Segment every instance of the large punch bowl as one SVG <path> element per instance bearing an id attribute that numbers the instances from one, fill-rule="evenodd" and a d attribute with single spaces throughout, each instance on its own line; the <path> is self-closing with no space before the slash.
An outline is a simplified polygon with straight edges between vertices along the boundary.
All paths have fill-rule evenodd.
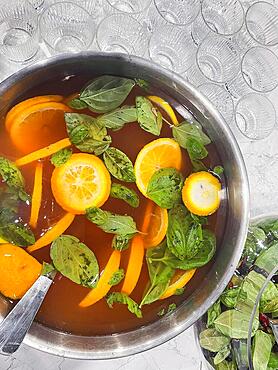
<path id="1" fill-rule="evenodd" d="M 186 117 L 191 114 L 203 127 L 215 145 L 219 157 L 224 168 L 227 189 L 226 196 L 226 220 L 223 226 L 222 238 L 218 242 L 217 252 L 206 273 L 196 284 L 195 288 L 179 307 L 170 315 L 163 317 L 152 323 L 132 331 L 104 336 L 79 336 L 54 330 L 35 322 L 25 340 L 26 345 L 54 354 L 73 358 L 86 359 L 100 359 L 120 357 L 137 353 L 164 343 L 189 327 L 204 314 L 212 303 L 214 303 L 229 281 L 240 257 L 246 236 L 249 217 L 249 192 L 246 171 L 242 156 L 233 135 L 222 117 L 206 98 L 200 94 L 197 90 L 174 73 L 168 71 L 153 63 L 136 57 L 123 55 L 86 52 L 72 55 L 64 55 L 40 62 L 19 71 L 0 84 L 0 109 L 2 118 L 9 109 L 24 96 L 28 95 L 28 91 L 51 81 L 59 81 L 81 74 L 96 76 L 105 74 L 109 74 L 132 78 L 139 78 L 148 81 L 154 89 L 161 92 L 175 107 L 180 114 Z M 5 299 L 0 297 L 0 314 L 4 317 L 9 310 L 11 304 Z"/>

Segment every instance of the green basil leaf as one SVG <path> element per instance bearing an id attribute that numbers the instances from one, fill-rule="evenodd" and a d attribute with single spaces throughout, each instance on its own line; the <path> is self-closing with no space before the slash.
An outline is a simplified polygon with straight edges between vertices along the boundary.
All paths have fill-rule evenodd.
<path id="1" fill-rule="evenodd" d="M 239 294 L 241 287 L 235 287 L 237 288 L 227 289 L 225 290 L 220 297 L 220 301 L 228 308 L 235 308 L 237 302 L 237 298 Z"/>
<path id="2" fill-rule="evenodd" d="M 162 208 L 170 209 L 176 204 L 181 201 L 181 193 L 183 185 L 184 180 L 182 174 L 174 168 L 161 168 L 153 174 L 148 184 L 147 191 L 147 196 Z"/>
<path id="3" fill-rule="evenodd" d="M 208 152 L 205 147 L 201 142 L 194 138 L 189 138 L 187 141 L 187 150 L 191 161 L 197 161 L 206 158 L 208 154 Z"/>
<path id="4" fill-rule="evenodd" d="M 172 130 L 173 136 L 182 148 L 187 149 L 188 149 L 188 140 L 190 139 L 194 139 L 198 142 L 204 146 L 205 146 L 211 143 L 211 141 L 209 137 L 203 132 L 201 127 L 198 125 L 185 122 L 182 122 L 181 124 L 177 126 L 173 126 Z"/>
<path id="5" fill-rule="evenodd" d="M 274 239 L 278 239 L 278 219 L 273 219 L 275 220 L 269 220 L 261 222 L 257 225 L 257 226 L 264 230 L 265 234 L 266 234 L 270 237 Z"/>
<path id="6" fill-rule="evenodd" d="M 142 300 L 140 304 L 140 307 L 145 304 L 149 304 L 159 299 L 165 291 L 169 285 L 170 281 L 173 276 L 175 271 L 172 267 L 165 265 L 162 261 L 166 251 L 167 247 L 166 243 L 164 242 L 157 247 L 153 248 L 149 248 L 146 253 L 146 259 L 148 268 L 149 276 L 149 283 L 148 283 Z"/>
<path id="7" fill-rule="evenodd" d="M 161 317 L 162 316 L 164 316 L 165 312 L 165 308 L 161 308 L 158 312 L 157 315 Z"/>
<path id="8" fill-rule="evenodd" d="M 255 334 L 253 344 L 254 348 L 253 353 L 253 364 L 254 370 L 267 370 L 267 368 L 269 360 L 272 347 L 272 344 L 271 335 L 266 333 L 261 330 L 258 330 Z"/>
<path id="9" fill-rule="evenodd" d="M 212 352 L 218 352 L 230 344 L 230 338 L 222 334 L 217 330 L 213 328 L 211 329 L 207 329 L 201 332 L 199 336 L 199 338 L 200 346 L 205 349 Z"/>
<path id="10" fill-rule="evenodd" d="M 224 361 L 230 354 L 231 353 L 231 349 L 230 345 L 227 346 L 222 349 L 223 350 L 218 351 L 218 352 L 214 358 L 214 364 L 217 365 Z"/>
<path id="11" fill-rule="evenodd" d="M 80 242 L 78 238 L 68 235 L 61 235 L 51 244 L 50 255 L 55 267 L 60 273 L 76 283 L 90 288 L 94 288 L 98 282 L 99 274 L 99 268 L 97 260 L 94 254 L 85 244 Z"/>
<path id="12" fill-rule="evenodd" d="M 174 294 L 174 295 L 178 296 L 183 294 L 185 290 L 185 288 L 179 288 L 178 290 L 177 288 Z"/>
<path id="13" fill-rule="evenodd" d="M 263 229 L 259 227 L 255 226 L 250 226 L 248 230 L 247 238 L 245 244 L 243 253 L 242 258 L 244 258 L 245 262 L 246 269 L 249 269 L 254 263 L 256 259 L 264 248 L 265 248 L 266 235 Z"/>
<path id="14" fill-rule="evenodd" d="M 119 284 L 123 279 L 125 275 L 124 269 L 120 268 L 122 269 L 119 269 L 115 272 L 113 274 L 110 280 L 109 281 L 109 285 L 114 286 Z"/>
<path id="15" fill-rule="evenodd" d="M 123 185 L 115 183 L 112 183 L 110 192 L 110 196 L 114 198 L 120 199 L 124 201 L 134 208 L 137 208 L 139 205 L 139 197 L 136 192 L 132 189 L 130 189 Z"/>
<path id="16" fill-rule="evenodd" d="M 142 313 L 139 307 L 139 306 L 134 300 L 124 293 L 116 292 L 114 292 L 109 294 L 106 300 L 109 307 L 112 308 L 114 303 L 117 303 L 126 304 L 128 309 L 131 313 L 135 314 L 137 318 L 142 318 Z"/>
<path id="17" fill-rule="evenodd" d="M 202 246 L 203 242 L 203 233 L 202 229 L 201 224 L 197 223 L 193 219 L 191 215 L 187 210 L 185 206 L 179 204 L 177 205 L 169 211 L 169 216 L 168 227 L 166 235 L 168 248 L 175 256 L 181 260 L 193 258 L 198 253 Z"/>
<path id="18" fill-rule="evenodd" d="M 101 125 L 106 127 L 115 131 L 120 129 L 123 128 L 126 123 L 131 123 L 137 121 L 137 111 L 135 107 L 131 106 L 123 106 L 111 112 L 105 114 L 101 116 L 97 117 L 97 120 Z"/>
<path id="19" fill-rule="evenodd" d="M 218 300 L 208 309 L 207 314 L 207 328 L 211 328 L 214 327 L 214 322 L 217 317 L 221 314 L 221 305 L 219 300 Z"/>
<path id="20" fill-rule="evenodd" d="M 14 212 L 15 213 L 17 213 L 19 204 L 19 198 L 18 193 L 15 189 L 7 187 L 8 186 L 2 186 L 4 187 L 0 187 L 0 201 L 1 209 L 8 209 Z"/>
<path id="21" fill-rule="evenodd" d="M 35 243 L 35 238 L 33 233 L 27 224 L 23 223 L 20 217 L 18 217 L 16 213 L 10 209 L 4 208 L 0 210 L 0 237 L 9 242 L 18 246 L 25 247 L 29 246 Z"/>
<path id="22" fill-rule="evenodd" d="M 150 100 L 142 96 L 137 96 L 136 99 L 136 106 L 138 118 L 138 122 L 141 128 L 144 130 L 157 136 L 159 136 L 161 131 L 162 125 L 162 116 L 160 112 L 154 107 Z"/>
<path id="23" fill-rule="evenodd" d="M 177 306 L 175 303 L 171 303 L 173 304 L 169 304 L 167 311 L 167 314 L 170 314 L 176 310 Z"/>
<path id="24" fill-rule="evenodd" d="M 137 85 L 143 89 L 146 90 L 148 90 L 150 86 L 149 84 L 150 83 L 142 79 L 138 79 L 136 78 L 134 79 L 136 84 Z"/>
<path id="25" fill-rule="evenodd" d="M 213 173 L 217 175 L 218 176 L 220 176 L 222 173 L 223 175 L 224 169 L 222 166 L 218 165 L 219 166 L 215 166 L 213 169 Z"/>
<path id="26" fill-rule="evenodd" d="M 275 353 L 271 352 L 270 354 L 267 370 L 277 370 L 278 368 L 278 353 Z"/>
<path id="27" fill-rule="evenodd" d="M 68 134 L 71 141 L 79 150 L 83 152 L 94 153 L 95 155 L 99 155 L 103 153 L 110 145 L 112 141 L 110 136 L 107 135 L 107 131 L 105 127 L 100 124 L 96 119 L 88 115 L 76 113 L 65 113 L 65 120 Z"/>
<path id="28" fill-rule="evenodd" d="M 118 234 L 114 235 L 112 242 L 112 248 L 116 250 L 122 251 L 128 249 L 130 240 L 133 238 L 134 234 L 120 235 L 121 234 L 116 235 Z"/>
<path id="29" fill-rule="evenodd" d="M 42 271 L 41 270 L 41 275 L 47 275 L 56 270 L 54 266 L 52 265 L 54 264 L 43 262 Z"/>
<path id="30" fill-rule="evenodd" d="M 64 148 L 55 153 L 51 156 L 51 162 L 55 167 L 59 167 L 65 163 L 69 160 L 72 154 L 72 150 L 67 148 Z"/>
<path id="31" fill-rule="evenodd" d="M 218 370 L 238 370 L 236 364 L 233 362 L 227 361 L 225 360 L 223 361 L 219 364 L 215 366 L 215 369 Z"/>
<path id="32" fill-rule="evenodd" d="M 9 160 L 3 157 L 0 157 L 0 177 L 2 177 L 2 179 L 7 185 L 9 187 L 16 189 L 24 189 L 25 183 L 24 179 L 20 171 L 14 163 L 13 163 Z"/>
<path id="33" fill-rule="evenodd" d="M 266 313 L 270 313 L 278 311 L 278 290 L 274 283 L 273 282 L 269 282 L 262 295 L 260 302 L 260 312 Z"/>
<path id="34" fill-rule="evenodd" d="M 87 104 L 83 101 L 78 98 L 75 98 L 73 99 L 67 103 L 68 106 L 72 108 L 77 110 L 81 110 L 87 108 Z"/>
<path id="35" fill-rule="evenodd" d="M 86 103 L 93 112 L 100 113 L 105 113 L 114 109 L 120 106 L 128 96 L 135 84 L 133 80 L 121 77 L 104 75 L 97 78 L 88 85 L 81 91 L 80 96 L 80 100 Z"/>
<path id="36" fill-rule="evenodd" d="M 264 270 L 269 274 L 274 268 L 274 267 L 278 265 L 278 242 L 275 241 L 273 245 L 269 247 L 269 249 L 263 251 L 255 261 L 255 265 Z"/>
<path id="37" fill-rule="evenodd" d="M 250 315 L 245 312 L 238 311 L 238 310 L 233 309 L 222 312 L 214 322 L 215 328 L 217 330 L 225 336 L 237 339 L 246 339 L 248 336 L 248 332 L 250 317 Z M 259 327 L 259 321 L 255 319 L 253 325 L 253 335 Z"/>
<path id="38" fill-rule="evenodd" d="M 121 151 L 120 150 L 113 147 L 110 147 L 110 148 L 106 150 L 103 156 L 104 161 L 107 168 L 112 175 L 119 180 L 129 182 L 134 182 L 135 180 L 135 176 L 132 162 L 131 161 L 126 154 Z"/>
<path id="39" fill-rule="evenodd" d="M 101 228 L 104 232 L 117 234 L 121 235 L 136 234 L 137 230 L 136 224 L 131 216 L 114 214 L 108 211 L 104 211 L 99 208 L 95 207 L 91 207 L 86 210 L 86 216 L 88 220 L 94 223 Z"/>

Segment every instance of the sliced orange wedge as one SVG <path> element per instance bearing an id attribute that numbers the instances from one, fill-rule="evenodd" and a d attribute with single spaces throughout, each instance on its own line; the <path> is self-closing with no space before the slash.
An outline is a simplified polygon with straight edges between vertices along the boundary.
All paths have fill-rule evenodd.
<path id="1" fill-rule="evenodd" d="M 177 119 L 176 115 L 169 103 L 160 97 L 156 96 L 148 96 L 147 98 L 154 103 L 163 109 L 167 114 L 171 120 L 173 124 L 177 126 L 179 123 Z"/>
<path id="2" fill-rule="evenodd" d="M 16 105 L 7 113 L 5 121 L 5 125 L 8 132 L 9 132 L 12 124 L 16 116 L 26 109 L 37 104 L 48 102 L 59 102 L 63 100 L 63 96 L 59 95 L 46 95 L 42 96 L 38 96 L 31 98 L 28 99 L 21 102 Z"/>
<path id="3" fill-rule="evenodd" d="M 121 256 L 121 251 L 114 250 L 111 255 L 97 284 L 96 288 L 92 289 L 84 298 L 79 304 L 80 307 L 87 307 L 92 305 L 102 299 L 109 291 L 111 287 L 109 282 L 115 272 L 119 269 Z"/>
<path id="4" fill-rule="evenodd" d="M 160 207 L 153 202 L 149 200 L 146 208 L 145 215 L 143 220 L 142 231 L 145 234 L 143 238 L 145 248 L 149 248 L 154 247 L 161 243 L 165 236 L 167 231 L 168 225 L 168 214 L 167 210 Z"/>
<path id="5" fill-rule="evenodd" d="M 195 173 L 191 174 L 185 181 L 184 186 L 182 190 L 182 198 L 185 205 L 191 213 L 201 216 L 207 216 L 215 212 L 219 208 L 220 204 L 220 196 L 221 184 L 219 180 L 214 176 L 210 173 L 205 171 Z"/>
<path id="6" fill-rule="evenodd" d="M 83 153 L 79 153 L 77 154 L 73 154 L 67 162 L 61 166 L 56 168 L 53 172 L 51 180 L 51 185 L 53 194 L 58 204 L 67 211 L 76 214 L 84 214 L 87 208 L 92 207 L 101 207 L 109 197 L 111 185 L 111 179 L 109 173 L 101 159 L 94 155 Z"/>
<path id="7" fill-rule="evenodd" d="M 10 133 L 11 139 L 14 144 L 22 153 L 27 154 L 47 146 L 54 142 L 59 140 L 67 136 L 66 127 L 64 117 L 64 112 L 70 112 L 71 110 L 67 105 L 57 102 L 46 102 L 30 106 L 23 110 L 19 111 L 19 113 L 15 115 L 10 125 Z"/>
<path id="8" fill-rule="evenodd" d="M 179 270 L 177 271 L 172 279 L 172 280 L 169 286 L 160 298 L 160 299 L 164 299 L 174 295 L 177 290 L 183 288 L 191 279 L 195 273 L 197 269 L 192 269 L 187 271 Z"/>
<path id="9" fill-rule="evenodd" d="M 180 170 L 182 162 L 182 153 L 179 144 L 174 140 L 170 138 L 162 138 L 152 141 L 143 147 L 139 153 L 136 159 L 134 167 L 137 187 L 146 198 L 147 196 L 147 187 L 151 177 L 155 172 L 161 168 L 172 167 Z"/>

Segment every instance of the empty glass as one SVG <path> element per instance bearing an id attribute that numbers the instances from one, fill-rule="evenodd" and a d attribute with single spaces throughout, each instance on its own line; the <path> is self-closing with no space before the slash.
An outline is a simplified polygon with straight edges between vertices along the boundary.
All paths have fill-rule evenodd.
<path id="1" fill-rule="evenodd" d="M 38 30 L 38 16 L 35 9 L 28 1 L 20 0 L 14 0 L 3 4 L 2 2 L 0 9 L 0 53 L 10 60 L 17 62 L 24 62 L 32 58 L 37 52 L 39 47 L 38 42 L 39 35 Z"/>
<path id="2" fill-rule="evenodd" d="M 93 40 L 95 32 L 95 25 L 89 13 L 81 7 L 71 2 L 61 2 L 49 6 L 49 7 L 42 12 L 40 19 L 40 25 L 41 35 L 46 44 L 55 52 L 76 52 L 86 50 L 91 44 Z"/>
<path id="3" fill-rule="evenodd" d="M 246 16 L 246 26 L 251 36 L 259 43 L 263 45 L 269 46 L 273 46 L 278 44 L 278 8 L 266 2 L 257 2 L 250 7 L 247 11 Z"/>
<path id="4" fill-rule="evenodd" d="M 231 39 L 237 47 L 241 55 L 242 55 L 249 49 L 253 47 L 258 46 L 258 44 L 250 35 L 245 25 L 243 25 L 243 27 L 236 33 L 231 37 Z"/>
<path id="5" fill-rule="evenodd" d="M 199 46 L 200 43 L 207 37 L 209 33 L 212 33 L 210 29 L 209 29 L 204 21 L 203 17 L 200 15 L 198 15 L 198 16 L 191 25 L 191 36 L 195 44 L 195 45 Z"/>
<path id="6" fill-rule="evenodd" d="M 201 7 L 201 12 L 205 22 L 210 29 L 214 32 L 223 35 L 231 35 L 237 32 L 242 26 L 244 22 L 244 11 L 240 1 L 236 0 L 203 0 Z"/>
<path id="7" fill-rule="evenodd" d="M 176 72 L 181 73 L 185 72 L 194 62 L 196 52 L 196 48 L 191 37 L 188 29 L 184 27 L 165 26 L 165 27 L 156 30 L 152 35 L 149 44 L 149 55 L 151 59 L 155 62 L 160 64 L 165 67 Z"/>
<path id="8" fill-rule="evenodd" d="M 189 83 L 190 82 L 193 86 L 197 87 L 205 83 L 211 82 L 204 76 L 204 75 L 200 70 L 195 60 L 191 67 L 189 68 L 185 74 L 186 77 Z"/>
<path id="9" fill-rule="evenodd" d="M 273 130 L 275 125 L 276 119 L 276 113 L 272 103 L 266 96 L 260 94 L 254 93 L 250 93 L 239 100 L 235 108 L 235 114 L 236 124 L 241 133 L 248 138 L 254 140 L 258 140 L 263 139 L 269 136 Z"/>
<path id="10" fill-rule="evenodd" d="M 38 12 L 40 12 L 42 9 L 44 5 L 45 1 L 46 0 L 28 0 L 31 4 L 36 10 Z"/>
<path id="11" fill-rule="evenodd" d="M 213 104 L 221 114 L 223 116 L 227 123 L 229 123 L 232 121 L 233 117 L 234 108 L 233 101 L 230 94 L 222 87 L 216 84 L 210 83 L 206 83 L 199 86 L 198 90 L 206 96 Z"/>
<path id="12" fill-rule="evenodd" d="M 148 41 L 148 36 L 146 27 L 142 25 L 135 19 L 131 16 L 127 14 L 121 13 L 116 13 L 118 14 L 113 14 L 103 19 L 99 25 L 97 31 L 97 36 L 96 38 L 99 49 L 103 51 L 116 52 L 120 52 L 142 56 L 147 49 Z"/>
<path id="13" fill-rule="evenodd" d="M 200 10 L 200 0 L 154 0 L 156 6 L 158 11 L 161 15 L 164 18 L 170 23 L 177 25 L 187 25 L 193 22 L 193 21 L 197 16 Z"/>
<path id="14" fill-rule="evenodd" d="M 167 21 L 163 18 L 161 16 L 158 12 L 156 7 L 155 7 L 154 3 L 150 3 L 152 4 L 146 9 L 146 11 L 139 13 L 137 17 L 136 16 L 137 21 L 146 27 L 148 32 L 152 33 L 157 28 L 161 28 L 161 29 L 167 25 Z"/>
<path id="15" fill-rule="evenodd" d="M 243 77 L 241 72 L 239 72 L 237 76 L 232 80 L 225 83 L 225 87 L 228 92 L 230 93 L 233 98 L 237 100 L 241 97 L 250 93 L 253 92 L 249 85 L 248 85 Z"/>
<path id="16" fill-rule="evenodd" d="M 240 60 L 239 53 L 235 44 L 229 39 L 222 36 L 217 35 L 215 36 L 210 36 L 204 39 L 200 45 L 197 52 L 197 63 L 202 73 L 210 80 L 214 82 L 225 82 L 232 79 L 236 76 L 240 69 Z"/>
<path id="17" fill-rule="evenodd" d="M 270 50 L 266 48 L 262 47 L 254 47 L 247 51 L 244 56 L 242 60 L 241 69 L 243 76 L 245 80 L 250 87 L 256 91 L 261 92 L 269 92 L 277 87 L 278 83 L 278 59 L 276 55 Z"/>
<path id="18" fill-rule="evenodd" d="M 117 10 L 127 13 L 133 13 L 133 14 L 142 12 L 144 10 L 150 5 L 151 0 L 139 0 L 141 1 L 135 0 L 107 0 L 110 5 Z"/>

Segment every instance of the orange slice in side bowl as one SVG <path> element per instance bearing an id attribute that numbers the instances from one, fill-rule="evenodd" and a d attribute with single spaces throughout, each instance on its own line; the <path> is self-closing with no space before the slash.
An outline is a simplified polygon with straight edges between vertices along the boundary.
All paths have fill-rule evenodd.
<path id="1" fill-rule="evenodd" d="M 147 196 L 147 187 L 150 180 L 152 176 L 155 172 L 161 168 L 165 168 L 170 167 L 180 170 L 182 162 L 182 153 L 179 144 L 174 140 L 170 138 L 162 138 L 152 141 L 143 147 L 139 153 L 136 159 L 134 167 L 137 187 L 146 198 Z"/>
<path id="2" fill-rule="evenodd" d="M 66 127 L 64 117 L 64 112 L 71 112 L 71 109 L 65 104 L 57 102 L 46 102 L 30 106 L 16 114 L 10 126 L 10 132 L 11 140 L 18 149 L 25 154 L 27 154 L 47 146 L 67 136 Z"/>
<path id="3" fill-rule="evenodd" d="M 67 211 L 74 214 L 84 214 L 87 208 L 94 207 L 101 207 L 109 197 L 111 185 L 111 179 L 109 173 L 101 159 L 94 155 L 83 153 L 79 153 L 77 154 L 73 154 L 67 162 L 61 166 L 56 168 L 53 172 L 51 180 L 51 185 L 53 194 L 58 204 Z"/>

